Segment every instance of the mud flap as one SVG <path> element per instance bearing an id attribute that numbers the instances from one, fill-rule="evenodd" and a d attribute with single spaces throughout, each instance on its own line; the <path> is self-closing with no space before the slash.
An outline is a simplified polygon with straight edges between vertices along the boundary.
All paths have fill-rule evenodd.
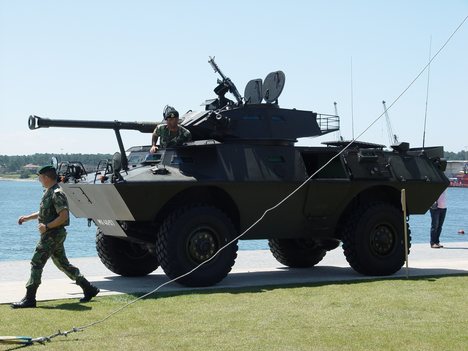
<path id="1" fill-rule="evenodd" d="M 127 237 L 127 236 L 124 230 L 123 230 L 118 222 L 114 220 L 104 219 L 92 219 L 95 223 L 105 235 L 117 237 Z"/>

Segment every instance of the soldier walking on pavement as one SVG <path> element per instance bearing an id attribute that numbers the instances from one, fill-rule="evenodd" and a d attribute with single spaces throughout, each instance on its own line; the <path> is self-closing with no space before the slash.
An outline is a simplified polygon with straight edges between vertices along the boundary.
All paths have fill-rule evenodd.
<path id="1" fill-rule="evenodd" d="M 64 245 L 67 233 L 64 227 L 69 225 L 69 218 L 68 203 L 65 195 L 57 183 L 57 176 L 56 169 L 49 165 L 41 168 L 38 172 L 39 180 L 45 189 L 40 205 L 39 211 L 29 215 L 21 216 L 18 220 L 18 224 L 35 219 L 39 219 L 38 229 L 40 233 L 40 238 L 31 261 L 31 272 L 30 277 L 26 285 L 26 296 L 20 301 L 12 304 L 11 307 L 16 308 L 25 308 L 36 307 L 36 292 L 41 282 L 42 271 L 48 259 L 51 257 L 55 265 L 82 288 L 85 296 L 79 302 L 88 302 L 99 293 L 99 289 L 91 284 L 80 272 L 79 269 L 70 264 L 66 256 Z"/>

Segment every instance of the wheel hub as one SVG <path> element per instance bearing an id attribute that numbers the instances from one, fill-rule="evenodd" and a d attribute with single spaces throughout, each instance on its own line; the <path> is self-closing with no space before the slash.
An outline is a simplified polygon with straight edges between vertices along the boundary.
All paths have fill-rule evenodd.
<path id="1" fill-rule="evenodd" d="M 137 243 L 130 242 L 128 246 L 127 250 L 124 251 L 124 255 L 129 258 L 132 259 L 140 259 L 144 258 L 148 255 L 149 251 L 148 248 L 145 247 Z"/>
<path id="2" fill-rule="evenodd" d="M 190 256 L 195 262 L 200 263 L 212 257 L 216 252 L 218 246 L 216 236 L 214 232 L 209 228 L 198 228 L 191 234 L 188 243 L 188 252 Z"/>
<path id="3" fill-rule="evenodd" d="M 315 240 L 311 239 L 298 239 L 294 241 L 298 247 L 303 248 L 309 250 L 313 249 L 318 248 L 317 243 Z"/>
<path id="4" fill-rule="evenodd" d="M 395 240 L 394 233 L 388 226 L 384 225 L 379 225 L 381 226 L 376 227 L 373 232 L 371 236 L 371 247 L 376 254 L 384 256 L 388 254 L 393 250 Z"/>

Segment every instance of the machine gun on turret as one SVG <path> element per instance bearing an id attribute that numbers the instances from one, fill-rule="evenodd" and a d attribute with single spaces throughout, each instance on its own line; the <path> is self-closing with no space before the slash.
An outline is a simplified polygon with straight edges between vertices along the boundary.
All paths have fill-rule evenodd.
<path id="1" fill-rule="evenodd" d="M 213 91 L 218 95 L 219 103 L 218 109 L 225 106 L 229 104 L 231 101 L 224 96 L 228 91 L 235 96 L 238 106 L 242 105 L 242 97 L 238 91 L 235 85 L 230 78 L 226 77 L 222 72 L 214 60 L 214 56 L 209 58 L 208 62 L 212 67 L 214 69 L 215 73 L 219 73 L 222 79 L 217 79 L 218 86 Z"/>

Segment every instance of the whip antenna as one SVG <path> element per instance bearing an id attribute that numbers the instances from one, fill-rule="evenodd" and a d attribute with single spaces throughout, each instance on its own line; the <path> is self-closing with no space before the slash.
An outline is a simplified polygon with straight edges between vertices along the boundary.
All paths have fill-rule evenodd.
<path id="1" fill-rule="evenodd" d="M 424 125 L 423 132 L 423 136 L 422 147 L 424 150 L 425 143 L 426 123 L 427 119 L 428 99 L 429 90 L 430 76 L 430 72 L 431 54 L 431 50 L 432 38 L 432 34 L 430 38 L 429 53 L 428 71 L 427 80 L 426 97 L 425 108 Z"/>
<path id="2" fill-rule="evenodd" d="M 352 130 L 352 140 L 354 140 L 354 113 L 353 96 L 353 65 L 352 56 L 351 59 L 351 112 Z"/>

